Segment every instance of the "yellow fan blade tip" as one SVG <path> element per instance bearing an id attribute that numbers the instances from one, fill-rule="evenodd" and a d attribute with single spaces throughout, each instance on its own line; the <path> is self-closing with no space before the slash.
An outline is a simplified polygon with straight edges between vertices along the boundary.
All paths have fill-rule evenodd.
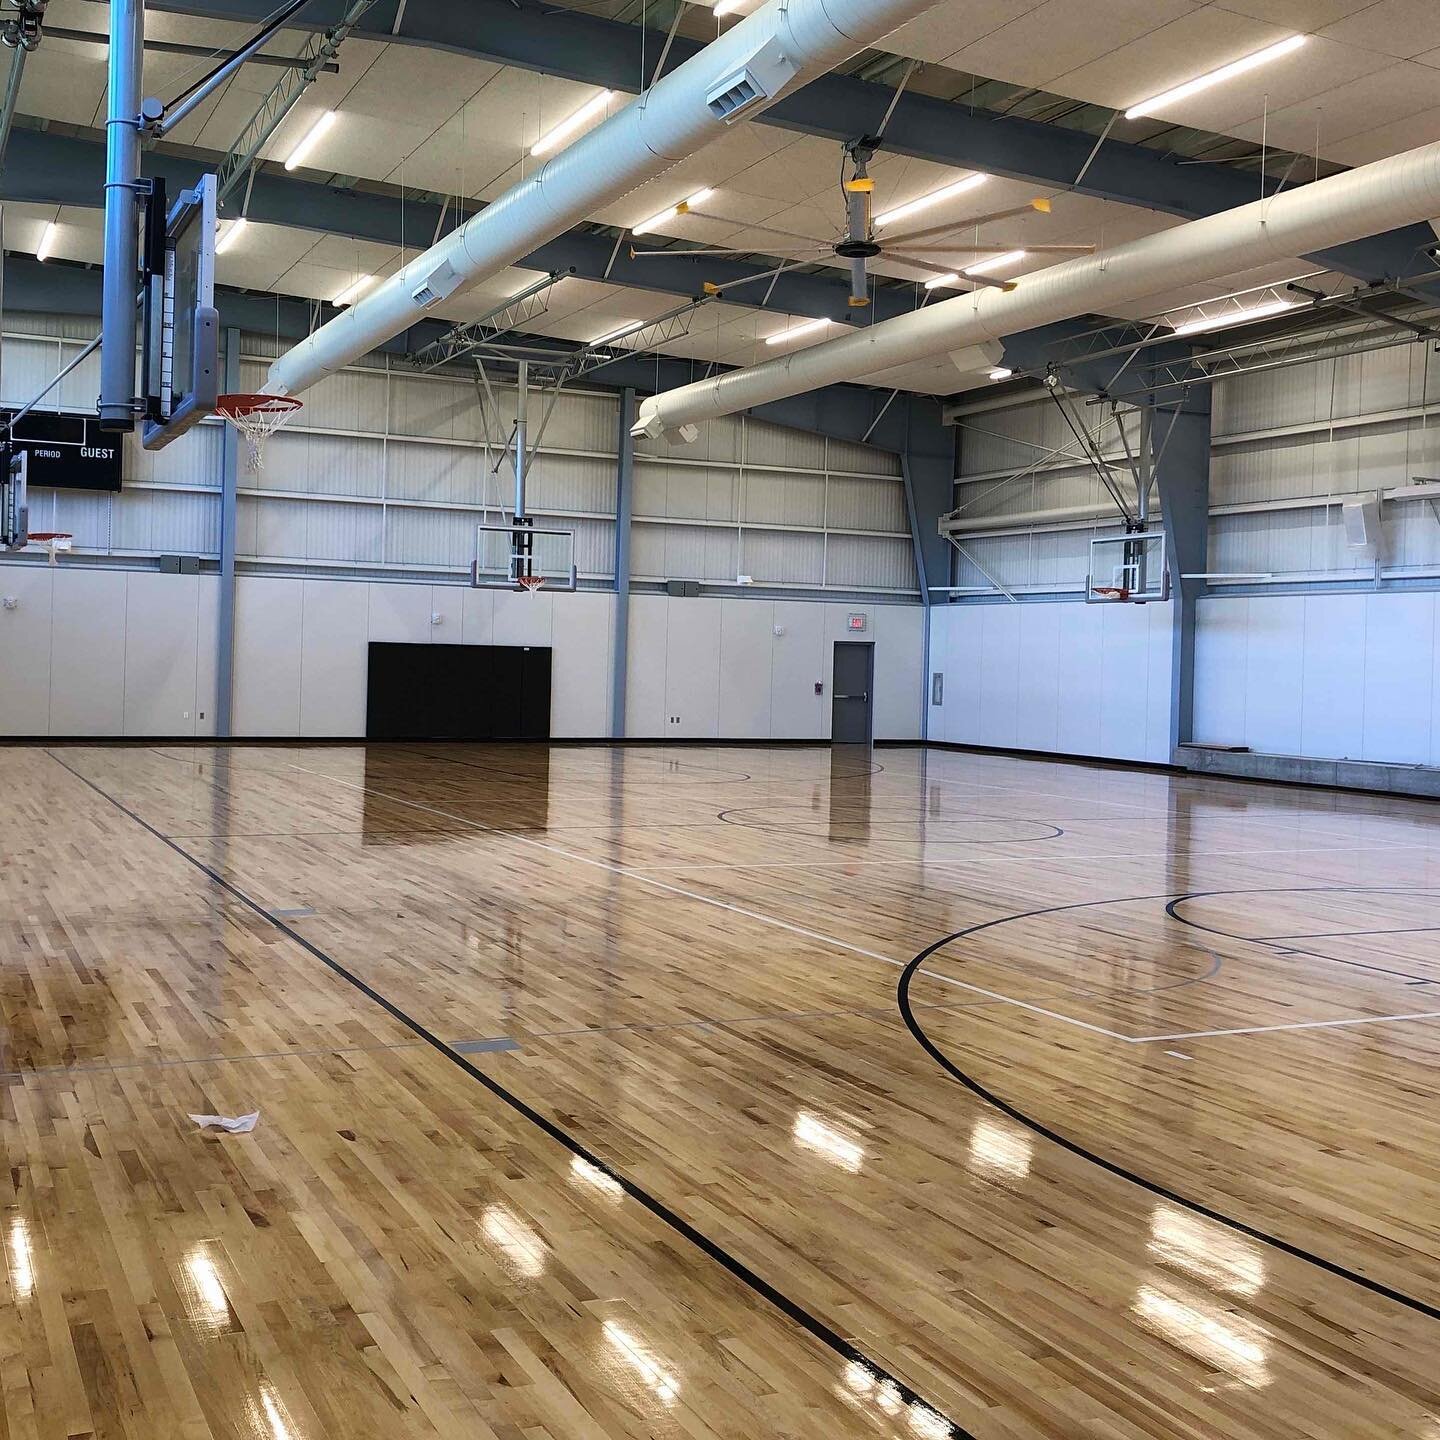
<path id="1" fill-rule="evenodd" d="M 1045 198 L 1038 198 L 1031 202 L 1032 208 L 1038 212 L 1047 214 L 1051 213 L 1052 208 L 1052 204 L 1050 200 Z"/>

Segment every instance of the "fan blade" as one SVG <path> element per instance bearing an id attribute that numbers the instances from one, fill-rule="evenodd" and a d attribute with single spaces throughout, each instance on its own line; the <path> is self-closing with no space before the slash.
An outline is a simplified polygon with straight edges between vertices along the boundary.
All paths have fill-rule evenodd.
<path id="1" fill-rule="evenodd" d="M 1049 201 L 1036 200 L 1021 206 L 1006 209 L 901 234 L 888 238 L 895 243 L 903 243 L 949 233 L 954 231 L 980 227 L 987 224 L 1028 214 L 1034 211 L 1049 213 Z"/>
<path id="2" fill-rule="evenodd" d="M 802 247 L 768 247 L 758 251 L 755 247 L 739 248 L 705 248 L 674 250 L 638 250 L 632 247 L 629 253 L 631 259 L 686 256 L 753 256 L 757 254 L 792 255 L 822 255 L 831 253 L 831 247 L 827 245 L 813 244 Z"/>
<path id="3" fill-rule="evenodd" d="M 956 288 L 964 290 L 968 287 L 983 285 L 1008 291 L 1016 288 L 1016 282 L 999 280 L 983 275 L 970 275 L 957 272 L 955 268 L 937 265 L 908 252 L 892 251 L 887 249 L 884 253 L 886 258 L 941 276 L 957 275 Z"/>
<path id="4" fill-rule="evenodd" d="M 1093 244 L 1026 246 L 980 245 L 932 245 L 906 246 L 907 251 L 913 253 L 959 255 L 967 254 L 984 255 L 1001 254 L 1023 249 L 1028 254 L 1092 254 L 1097 247 Z M 890 248 L 888 244 L 884 248 L 888 252 Z"/>
<path id="5" fill-rule="evenodd" d="M 797 241 L 823 245 L 829 243 L 800 233 L 740 220 L 692 207 L 688 212 L 692 216 L 732 225 L 747 231 L 780 236 Z"/>

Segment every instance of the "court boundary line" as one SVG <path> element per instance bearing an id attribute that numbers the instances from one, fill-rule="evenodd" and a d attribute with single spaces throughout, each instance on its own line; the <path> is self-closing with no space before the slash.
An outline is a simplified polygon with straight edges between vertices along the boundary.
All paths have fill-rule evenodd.
<path id="1" fill-rule="evenodd" d="M 637 1203 L 818 1342 L 850 1364 L 858 1365 L 880 1382 L 891 1384 L 911 1414 L 933 1416 L 947 1426 L 950 1440 L 979 1440 L 973 1433 L 943 1413 L 887 1367 L 869 1357 L 827 1323 L 781 1291 L 743 1261 L 711 1239 L 671 1208 L 501 1083 L 492 1078 L 387 997 L 297 931 L 232 882 L 169 837 L 47 748 L 45 753 L 63 769 L 345 981 L 553 1141 L 615 1182 Z"/>
<path id="2" fill-rule="evenodd" d="M 926 960 L 944 947 L 985 930 L 1017 920 L 1116 903 L 1102 900 L 1046 907 L 985 922 L 954 933 L 932 943 L 908 962 L 897 983 L 897 1006 L 912 1037 L 941 1068 L 967 1090 L 1009 1118 L 1076 1157 L 1167 1201 L 1428 1317 L 1440 1322 L 1440 1308 L 1385 1284 L 1181 1194 L 1091 1150 L 1036 1119 L 1004 1099 L 957 1066 L 929 1036 L 915 1015 L 909 998 L 910 985 Z M 1276 890 L 1243 893 L 1295 893 L 1284 887 Z"/>

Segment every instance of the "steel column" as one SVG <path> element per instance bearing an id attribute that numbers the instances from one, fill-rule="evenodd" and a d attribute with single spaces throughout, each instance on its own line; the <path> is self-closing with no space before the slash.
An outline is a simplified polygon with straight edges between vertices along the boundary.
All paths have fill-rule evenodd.
<path id="1" fill-rule="evenodd" d="M 219 588 L 217 608 L 216 693 L 215 730 L 217 737 L 229 738 L 232 732 L 236 573 L 236 548 L 239 433 L 227 423 L 222 441 Z M 239 390 L 241 331 L 229 327 L 224 334 L 222 363 L 225 394 Z"/>
<path id="2" fill-rule="evenodd" d="M 1204 580 L 1182 578 L 1207 571 L 1211 418 L 1209 387 L 1200 387 L 1187 396 L 1180 409 L 1156 411 L 1151 430 L 1152 460 L 1155 468 L 1166 535 L 1174 599 L 1170 734 L 1170 752 L 1193 739 L 1195 634 L 1197 603 L 1207 590 Z"/>
<path id="3" fill-rule="evenodd" d="M 628 666 L 628 642 L 631 582 L 631 540 L 634 480 L 634 440 L 631 434 L 636 408 L 636 391 L 628 387 L 622 394 L 619 409 L 619 424 L 615 540 L 615 583 L 616 597 L 612 646 L 611 738 L 622 739 L 626 736 L 626 721 Z"/>
<path id="4" fill-rule="evenodd" d="M 138 260 L 137 188 L 140 175 L 140 94 L 143 58 L 144 10 L 142 0 L 111 0 L 107 141 L 101 381 L 99 419 L 103 430 L 131 431 L 135 427 Z"/>

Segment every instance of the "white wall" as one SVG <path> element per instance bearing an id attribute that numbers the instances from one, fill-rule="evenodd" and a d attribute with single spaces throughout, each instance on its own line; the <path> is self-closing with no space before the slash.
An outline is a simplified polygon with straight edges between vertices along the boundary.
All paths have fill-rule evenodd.
<path id="1" fill-rule="evenodd" d="M 1206 598 L 1197 610 L 1195 734 L 1200 742 L 1241 744 L 1261 752 L 1321 758 L 1440 765 L 1440 654 L 1437 650 L 1437 594 L 1419 591 Z"/>
<path id="2" fill-rule="evenodd" d="M 605 592 L 516 594 L 457 586 L 244 576 L 237 581 L 234 734 L 249 737 L 356 737 L 364 735 L 369 641 L 552 646 L 553 650 L 552 732 L 558 739 L 607 736 L 615 596 Z M 923 613 L 920 607 L 714 598 L 679 599 L 646 594 L 632 597 L 628 726 L 635 738 L 820 739 L 829 737 L 831 657 L 835 639 L 864 639 L 876 642 L 877 739 L 918 739 L 921 709 Z M 14 608 L 0 608 L 0 736 L 173 736 L 214 733 L 216 579 L 75 567 L 0 563 L 0 596 L 16 599 Z M 846 619 L 855 612 L 868 616 L 864 635 L 850 635 Z"/>
<path id="3" fill-rule="evenodd" d="M 944 704 L 930 709 L 930 738 L 937 741 L 1163 763 L 1170 761 L 1169 740 L 1173 605 L 1055 603 L 937 605 L 932 611 L 931 671 L 944 674 Z"/>
<path id="4" fill-rule="evenodd" d="M 0 734 L 22 736 L 172 736 L 214 733 L 215 578 L 166 574 L 5 564 L 0 568 L 0 603 L 0 621 Z"/>
<path id="5" fill-rule="evenodd" d="M 627 696 L 627 729 L 632 738 L 827 739 L 830 731 L 834 642 L 851 639 L 876 644 L 876 738 L 910 740 L 919 738 L 923 658 L 923 612 L 920 607 L 718 598 L 672 600 L 665 596 L 637 595 L 631 600 L 630 673 Z M 860 634 L 848 631 L 848 616 L 865 614 L 868 628 Z"/>

